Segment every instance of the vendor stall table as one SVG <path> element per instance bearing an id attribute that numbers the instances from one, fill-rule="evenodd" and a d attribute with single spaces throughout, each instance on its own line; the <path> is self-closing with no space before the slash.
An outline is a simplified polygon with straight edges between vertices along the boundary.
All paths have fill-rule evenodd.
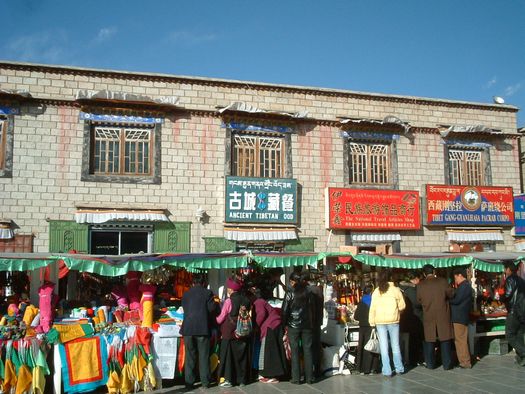
<path id="1" fill-rule="evenodd" d="M 482 316 L 472 321 L 471 322 L 468 327 L 468 334 L 469 350 L 471 355 L 476 355 L 475 348 L 476 342 L 478 338 L 483 337 L 498 337 L 505 336 L 505 330 L 504 328 L 506 317 L 507 316 L 499 314 L 501 315 L 494 316 L 490 315 Z M 501 324 L 495 325 L 489 323 L 496 323 L 501 321 Z"/>

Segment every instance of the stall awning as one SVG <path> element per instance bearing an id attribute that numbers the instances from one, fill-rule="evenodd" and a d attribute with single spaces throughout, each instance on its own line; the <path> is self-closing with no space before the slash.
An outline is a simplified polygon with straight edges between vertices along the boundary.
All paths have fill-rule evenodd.
<path id="1" fill-rule="evenodd" d="M 12 227 L 12 221 L 9 219 L 0 219 L 0 239 L 11 239 L 14 237 L 14 233 Z"/>
<path id="2" fill-rule="evenodd" d="M 473 242 L 496 241 L 503 241 L 503 235 L 501 230 L 483 230 L 447 230 L 448 240 L 454 242 Z"/>
<path id="3" fill-rule="evenodd" d="M 99 224 L 111 221 L 169 221 L 164 210 L 151 210 L 129 209 L 106 209 L 102 208 L 98 209 L 88 208 L 79 208 L 75 214 L 75 221 L 78 223 L 82 223 Z"/>
<path id="4" fill-rule="evenodd" d="M 226 239 L 234 241 L 276 241 L 293 240 L 297 239 L 297 234 L 295 228 L 225 228 L 224 233 Z"/>
<path id="5" fill-rule="evenodd" d="M 525 242 L 516 242 L 515 245 L 515 250 L 520 251 L 525 251 Z"/>
<path id="6" fill-rule="evenodd" d="M 398 233 L 351 233 L 352 241 L 353 242 L 387 242 L 400 241 L 402 236 Z"/>

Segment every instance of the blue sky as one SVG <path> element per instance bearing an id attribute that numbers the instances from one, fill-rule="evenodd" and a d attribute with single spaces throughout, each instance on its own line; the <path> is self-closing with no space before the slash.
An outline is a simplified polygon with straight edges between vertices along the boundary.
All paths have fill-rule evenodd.
<path id="1" fill-rule="evenodd" d="M 451 0 L 430 1 L 416 0 L 368 0 L 326 1 L 294 0 L 169 1 L 29 0 L 0 0 L 2 12 L 0 59 L 123 70 L 166 73 L 336 88 L 352 90 L 484 102 L 491 103 L 493 95 L 503 97 L 506 103 L 520 107 L 518 126 L 525 127 L 525 0 Z"/>

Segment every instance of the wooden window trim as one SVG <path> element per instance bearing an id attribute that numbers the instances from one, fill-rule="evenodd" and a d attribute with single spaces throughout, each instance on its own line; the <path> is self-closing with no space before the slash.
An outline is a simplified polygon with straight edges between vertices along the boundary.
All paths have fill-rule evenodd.
<path id="1" fill-rule="evenodd" d="M 394 172 L 392 166 L 392 157 L 393 151 L 391 143 L 387 143 L 371 141 L 348 141 L 348 152 L 349 184 L 354 185 L 375 186 L 388 187 L 394 185 Z M 371 163 L 372 159 L 372 153 L 369 149 L 375 145 L 381 145 L 386 148 L 385 161 L 387 167 L 387 182 L 383 183 L 371 182 L 373 175 L 372 167 Z M 352 160 L 354 154 L 349 147 L 353 144 L 364 146 L 366 150 L 365 154 L 366 162 L 366 176 L 365 182 L 353 182 L 354 174 Z"/>
<path id="2" fill-rule="evenodd" d="M 124 176 L 152 176 L 152 167 L 153 147 L 155 144 L 155 134 L 153 128 L 145 127 L 129 127 L 118 125 L 94 125 L 92 128 L 91 139 L 92 141 L 90 153 L 91 171 L 93 175 Z M 108 158 L 104 159 L 106 172 L 99 171 L 95 172 L 95 150 L 97 138 L 96 135 L 96 130 L 99 128 L 105 127 L 118 130 L 119 152 L 119 167 L 118 172 L 112 171 L 108 171 L 109 165 Z M 127 132 L 131 130 L 148 130 L 149 134 L 148 147 L 148 172 L 138 173 L 140 172 L 126 172 L 125 157 Z M 138 148 L 135 152 L 135 164 L 139 164 L 136 160 L 138 153 Z M 106 155 L 108 155 L 109 150 L 106 150 Z"/>
<path id="3" fill-rule="evenodd" d="M 484 186 L 486 183 L 486 164 L 483 150 L 454 148 L 450 147 L 447 152 L 448 166 L 448 174 L 449 184 L 457 185 L 461 185 Z M 467 158 L 468 154 L 473 152 L 479 154 L 479 161 L 477 161 L 480 173 L 477 177 L 479 183 L 471 182 L 473 178 L 468 168 L 468 162 Z M 456 179 L 453 179 L 453 175 L 452 173 L 455 167 L 452 163 L 454 161 L 459 162 L 459 167 L 460 171 Z M 461 161 L 450 158 L 453 152 L 460 152 L 463 156 Z"/>
<path id="4" fill-rule="evenodd" d="M 161 139 L 162 126 L 159 122 L 152 127 L 145 125 L 129 125 L 105 123 L 100 124 L 86 120 L 84 123 L 84 136 L 82 164 L 81 180 L 85 182 L 127 183 L 140 184 L 161 184 L 162 180 L 161 175 L 162 154 L 161 149 Z M 95 147 L 94 128 L 97 126 L 102 126 L 119 128 L 124 129 L 128 128 L 145 129 L 150 129 L 149 156 L 149 173 L 139 174 L 135 175 L 127 173 L 94 173 L 94 157 Z M 122 151 L 125 153 L 124 146 Z"/>
<path id="5" fill-rule="evenodd" d="M 275 178 L 284 178 L 286 171 L 286 161 L 285 163 L 287 148 L 286 139 L 281 136 L 267 135 L 261 135 L 238 133 L 232 133 L 232 141 L 231 150 L 232 174 L 235 176 L 256 177 Z M 280 145 L 279 152 L 279 171 L 275 171 L 277 176 L 264 176 L 265 174 L 261 173 L 262 167 L 261 158 L 261 154 L 264 150 L 261 146 L 261 140 L 264 139 L 279 140 Z M 254 140 L 253 159 L 253 164 L 251 163 L 247 166 L 241 166 L 238 151 L 236 137 L 243 138 L 241 137 L 249 138 Z M 246 174 L 246 168 L 250 169 L 253 165 L 254 174 Z M 275 152 L 276 150 L 267 149 L 271 151 Z"/>

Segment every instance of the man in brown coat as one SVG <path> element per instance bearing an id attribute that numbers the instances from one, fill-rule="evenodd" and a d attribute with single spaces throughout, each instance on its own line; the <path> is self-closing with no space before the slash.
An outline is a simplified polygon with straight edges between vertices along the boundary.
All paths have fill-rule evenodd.
<path id="1" fill-rule="evenodd" d="M 443 367 L 446 371 L 452 368 L 451 351 L 451 339 L 453 339 L 453 331 L 450 317 L 449 300 L 453 295 L 453 289 L 449 287 L 446 279 L 436 277 L 433 265 L 424 265 L 423 272 L 425 279 L 417 286 L 417 298 L 423 309 L 423 321 L 425 342 L 424 343 L 424 355 L 427 368 L 431 369 L 435 368 L 435 343 L 438 339 L 440 344 Z"/>

